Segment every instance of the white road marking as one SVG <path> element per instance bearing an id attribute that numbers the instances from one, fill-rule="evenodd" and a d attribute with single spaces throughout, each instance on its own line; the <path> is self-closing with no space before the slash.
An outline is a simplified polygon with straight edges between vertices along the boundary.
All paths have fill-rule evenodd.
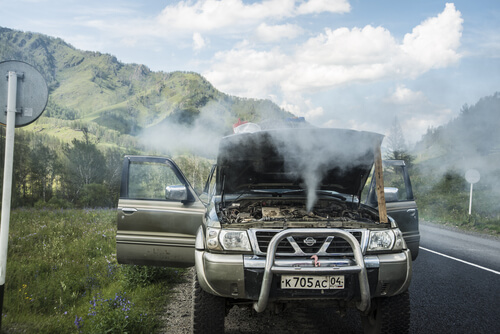
<path id="1" fill-rule="evenodd" d="M 478 265 L 467 261 L 463 260 L 435 251 L 423 247 L 419 247 L 420 249 L 439 255 L 453 260 L 467 264 L 478 268 L 481 269 L 491 272 L 495 274 L 500 275 L 500 272 L 495 270 Z"/>

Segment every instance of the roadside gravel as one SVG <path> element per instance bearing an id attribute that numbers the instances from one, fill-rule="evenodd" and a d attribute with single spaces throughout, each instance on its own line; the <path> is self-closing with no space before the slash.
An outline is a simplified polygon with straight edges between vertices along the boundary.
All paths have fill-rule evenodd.
<path id="1" fill-rule="evenodd" d="M 258 333 L 326 333 L 362 333 L 358 312 L 350 309 L 345 317 L 340 317 L 332 308 L 320 309 L 291 309 L 276 315 L 265 312 L 258 314 L 246 308 L 233 307 L 225 319 L 225 334 Z M 165 311 L 163 318 L 163 326 L 160 332 L 171 334 L 191 334 L 192 300 L 192 280 L 194 268 L 192 268 L 185 273 L 185 282 L 177 285 L 172 291 L 171 300 Z"/>

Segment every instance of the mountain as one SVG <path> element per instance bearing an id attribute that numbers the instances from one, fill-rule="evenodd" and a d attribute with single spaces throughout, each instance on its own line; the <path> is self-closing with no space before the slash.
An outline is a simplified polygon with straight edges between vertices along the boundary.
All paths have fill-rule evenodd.
<path id="1" fill-rule="evenodd" d="M 18 31 L 0 27 L 0 61 L 11 60 L 23 61 L 32 65 L 40 71 L 46 80 L 49 88 L 49 101 L 45 112 L 38 121 L 27 127 L 27 131 L 33 131 L 57 137 L 66 142 L 81 135 L 80 129 L 85 128 L 92 135 L 99 138 L 101 144 L 133 146 L 141 145 L 144 134 L 165 132 L 165 126 L 169 126 L 172 131 L 188 130 L 186 137 L 206 123 L 204 130 L 217 137 L 231 132 L 231 125 L 239 119 L 257 122 L 265 120 L 281 120 L 293 116 L 268 100 L 247 99 L 230 96 L 219 91 L 209 82 L 199 74 L 192 72 L 176 72 L 168 73 L 151 71 L 147 66 L 138 64 L 124 64 L 112 55 L 79 50 L 60 39 L 36 33 Z M 178 133 L 177 138 L 185 137 Z"/>
<path id="2" fill-rule="evenodd" d="M 420 142 L 416 144 L 414 153 L 418 158 L 419 165 L 426 167 L 436 172 L 440 171 L 453 170 L 460 172 L 473 168 L 488 173 L 500 174 L 500 126 L 500 91 L 482 98 L 473 106 L 464 105 L 458 117 L 446 124 L 437 128 L 429 129 Z"/>

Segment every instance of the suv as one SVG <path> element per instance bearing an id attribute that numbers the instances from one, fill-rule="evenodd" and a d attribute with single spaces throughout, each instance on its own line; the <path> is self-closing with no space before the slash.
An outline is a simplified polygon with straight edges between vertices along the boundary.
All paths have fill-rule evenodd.
<path id="1" fill-rule="evenodd" d="M 221 139 L 217 161 L 209 176 L 203 193 L 199 197 L 174 162 L 166 158 L 127 155 L 124 160 L 120 197 L 118 207 L 117 256 L 119 263 L 181 267 L 195 266 L 193 293 L 193 333 L 219 333 L 224 331 L 224 317 L 233 305 L 248 306 L 259 312 L 266 310 L 276 312 L 298 304 L 313 307 L 336 306 L 341 312 L 351 307 L 359 309 L 365 333 L 387 332 L 402 333 L 409 331 L 410 309 L 408 288 L 412 273 L 412 253 L 415 258 L 419 241 L 418 214 L 404 162 L 385 162 L 386 176 L 392 185 L 384 190 L 384 176 L 380 148 L 383 136 L 375 133 L 340 129 L 301 128 L 262 131 L 232 135 Z M 361 199 L 365 183 L 367 196 L 363 204 Z"/>

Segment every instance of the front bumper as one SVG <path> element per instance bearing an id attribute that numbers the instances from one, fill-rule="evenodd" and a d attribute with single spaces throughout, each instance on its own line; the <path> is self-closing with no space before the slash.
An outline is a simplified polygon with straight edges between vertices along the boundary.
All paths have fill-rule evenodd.
<path id="1" fill-rule="evenodd" d="M 350 233 L 340 229 L 313 229 L 287 229 L 274 236 L 269 245 L 266 257 L 252 255 L 222 254 L 211 253 L 201 249 L 195 250 L 196 269 L 201 287 L 206 291 L 213 294 L 229 298 L 248 300 L 253 301 L 255 310 L 262 313 L 270 300 L 286 300 L 316 298 L 325 298 L 341 300 L 356 301 L 356 305 L 359 310 L 364 311 L 369 310 L 371 298 L 381 296 L 390 296 L 398 294 L 406 290 L 410 284 L 411 276 L 411 256 L 408 250 L 397 253 L 370 255 L 363 256 L 359 243 Z M 275 254 L 277 246 L 282 239 L 295 235 L 301 235 L 306 234 L 314 236 L 331 235 L 341 237 L 347 240 L 353 249 L 354 258 L 328 258 L 320 257 L 321 267 L 313 267 L 313 260 L 306 258 L 276 258 Z M 346 279 L 346 287 L 342 290 L 281 290 L 279 285 L 282 274 L 305 275 L 344 275 Z"/>

